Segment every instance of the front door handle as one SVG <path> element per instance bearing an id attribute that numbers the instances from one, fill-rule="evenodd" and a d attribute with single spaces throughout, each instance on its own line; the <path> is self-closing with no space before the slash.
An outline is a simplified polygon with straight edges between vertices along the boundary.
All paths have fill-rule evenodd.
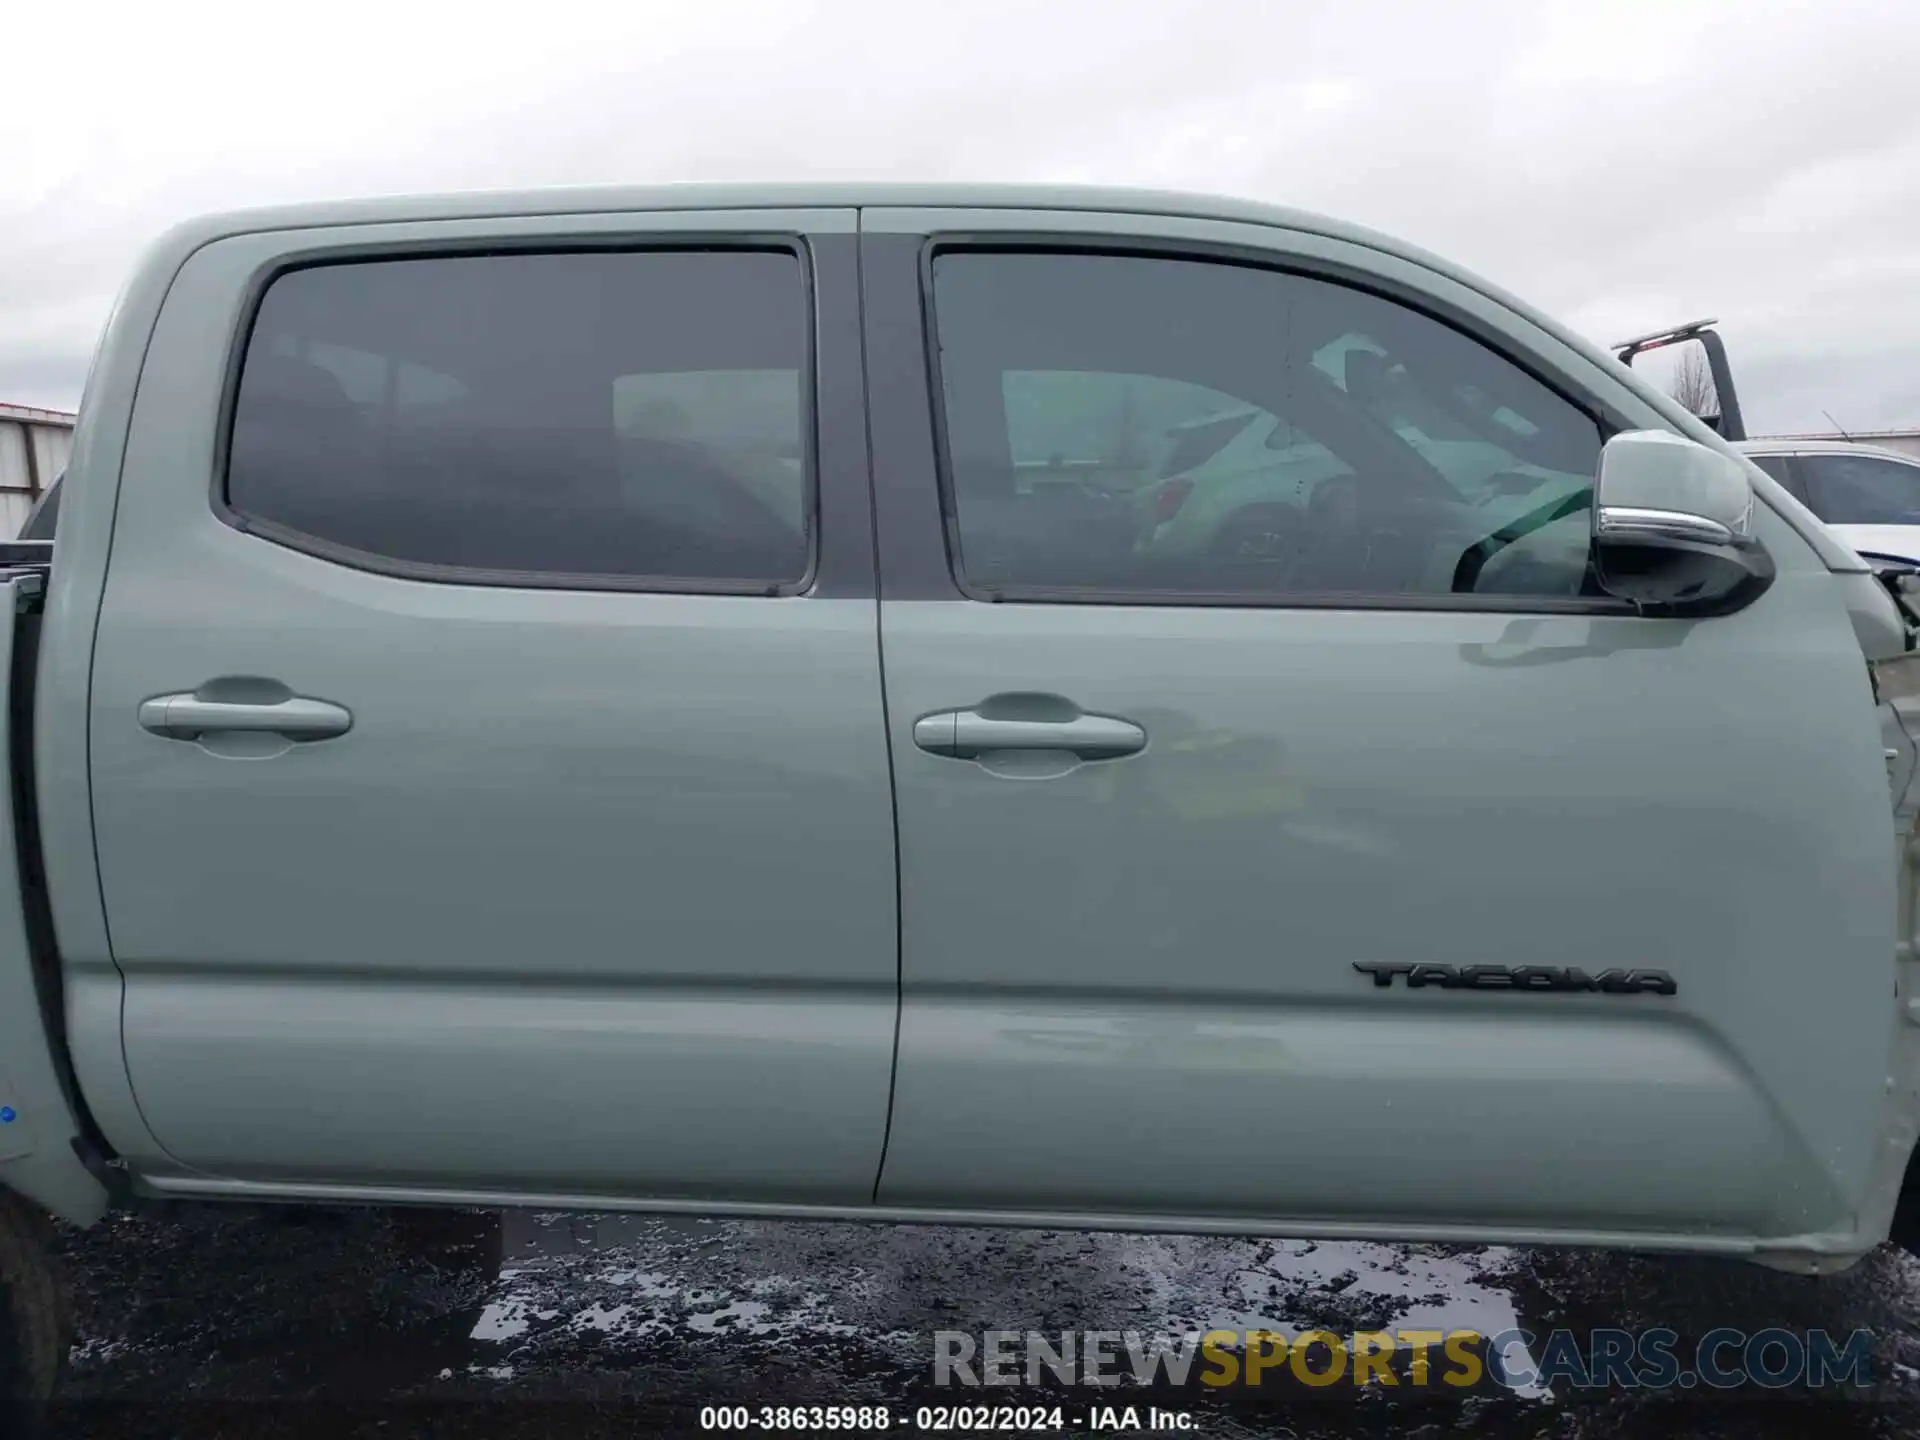
<path id="1" fill-rule="evenodd" d="M 1142 727 L 1117 717 L 1086 714 L 1055 720 L 989 717 L 974 710 L 955 710 L 928 715 L 914 722 L 913 733 L 916 744 L 931 754 L 966 759 L 1003 751 L 1065 751 L 1083 760 L 1112 759 L 1136 753 L 1144 748 L 1147 737 Z"/>
<path id="2" fill-rule="evenodd" d="M 322 700 L 292 696 L 272 702 L 236 702 L 204 699 L 190 692 L 152 697 L 139 705 L 138 720 L 145 729 L 168 738 L 191 740 L 208 733 L 245 732 L 276 734 L 296 740 L 313 740 L 342 735 L 351 728 L 352 716 L 344 707 Z"/>

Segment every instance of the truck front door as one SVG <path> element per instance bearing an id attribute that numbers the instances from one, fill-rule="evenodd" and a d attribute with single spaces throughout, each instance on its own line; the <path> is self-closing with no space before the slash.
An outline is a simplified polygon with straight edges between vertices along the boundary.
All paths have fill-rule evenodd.
<path id="1" fill-rule="evenodd" d="M 879 1199 L 1443 1233 L 1781 1234 L 1844 1223 L 1872 1162 L 1887 1065 L 1883 1016 L 1893 978 L 1887 784 L 1861 657 L 1830 575 L 1777 515 L 1756 519 L 1781 575 L 1742 613 L 1695 621 L 1642 618 L 1595 589 L 1587 567 L 1590 484 L 1606 432 L 1663 423 L 1630 389 L 1480 293 L 1379 252 L 1312 234 L 1093 215 L 870 210 L 862 237 L 883 574 L 882 633 L 900 822 L 903 1010 L 892 1128 Z M 1265 468 L 1198 466 L 1144 535 L 1126 482 L 1169 427 L 1252 407 L 1276 420 Z"/>

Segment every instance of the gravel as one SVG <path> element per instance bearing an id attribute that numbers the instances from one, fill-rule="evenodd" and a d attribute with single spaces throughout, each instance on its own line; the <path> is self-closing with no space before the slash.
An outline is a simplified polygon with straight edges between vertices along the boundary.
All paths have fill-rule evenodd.
<path id="1" fill-rule="evenodd" d="M 57 1435 L 78 1437 L 473 1436 L 477 1437 L 699 1435 L 705 1405 L 884 1405 L 904 1423 L 919 1405 L 990 1402 L 1061 1407 L 1064 1435 L 1093 1434 L 1098 1406 L 1187 1412 L 1194 1435 L 1225 1436 L 1730 1437 L 1920 1436 L 1920 1263 L 1885 1249 L 1847 1275 L 1819 1282 L 1728 1262 L 1588 1252 L 553 1214 L 166 1205 L 64 1235 L 80 1327 L 55 1418 Z M 1873 1333 L 1873 1385 L 1717 1392 L 1481 1384 L 1463 1392 L 1440 1387 L 1279 1384 L 955 1391 L 933 1385 L 933 1332 L 1134 1330 L 1148 1336 L 1215 1329 L 1470 1328 L 1484 1333 L 1660 1327 L 1679 1333 L 1678 1354 L 1716 1326 Z"/>

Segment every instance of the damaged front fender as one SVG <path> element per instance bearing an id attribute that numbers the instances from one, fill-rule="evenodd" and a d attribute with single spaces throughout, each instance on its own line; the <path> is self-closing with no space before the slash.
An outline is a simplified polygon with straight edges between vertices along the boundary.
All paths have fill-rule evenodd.
<path id="1" fill-rule="evenodd" d="M 1920 632 L 1920 572 L 1902 566 L 1881 568 L 1873 576 L 1835 575 L 1846 589 L 1850 617 L 1864 653 L 1872 697 L 1876 706 L 1888 772 L 1892 848 L 1897 882 L 1891 1005 L 1886 1019 L 1888 1063 L 1880 1141 L 1870 1182 L 1862 1197 L 1851 1237 L 1826 1236 L 1802 1245 L 1787 1239 L 1752 1257 L 1772 1268 L 1819 1275 L 1846 1268 L 1889 1235 L 1903 1241 L 1896 1218 L 1914 1211 L 1916 1196 L 1902 1196 L 1920 1132 L 1920 822 Z"/>

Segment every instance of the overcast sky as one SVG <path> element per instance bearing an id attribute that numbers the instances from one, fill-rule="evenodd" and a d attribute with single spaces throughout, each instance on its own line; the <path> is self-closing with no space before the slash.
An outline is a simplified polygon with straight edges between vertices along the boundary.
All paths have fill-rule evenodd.
<path id="1" fill-rule="evenodd" d="M 72 407 L 111 297 L 142 245 L 170 221 L 210 209 L 284 200 L 409 191 L 709 179 L 905 178 L 1086 181 L 1229 193 L 1331 213 L 1400 235 L 1475 268 L 1603 342 L 1705 314 L 1722 318 L 1752 432 L 1827 428 L 1824 409 L 1850 430 L 1920 422 L 1920 0 L 1315 0 L 849 0 L 772 4 L 726 0 L 438 5 L 330 0 L 317 6 L 69 3 L 9 19 L 0 105 L 0 399 Z"/>

